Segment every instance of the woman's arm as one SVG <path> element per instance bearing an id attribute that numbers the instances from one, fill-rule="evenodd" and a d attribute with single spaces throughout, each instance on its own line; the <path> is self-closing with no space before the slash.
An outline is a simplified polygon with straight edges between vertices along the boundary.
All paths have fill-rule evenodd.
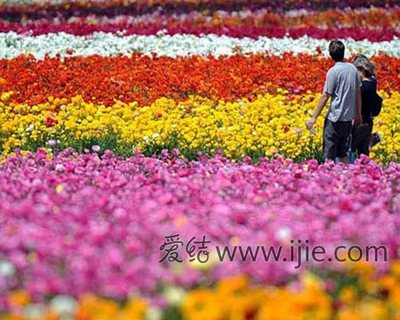
<path id="1" fill-rule="evenodd" d="M 354 126 L 357 127 L 361 125 L 362 121 L 362 115 L 361 111 L 362 105 L 361 88 L 359 88 L 357 89 L 356 100 L 356 115 L 354 121 Z"/>

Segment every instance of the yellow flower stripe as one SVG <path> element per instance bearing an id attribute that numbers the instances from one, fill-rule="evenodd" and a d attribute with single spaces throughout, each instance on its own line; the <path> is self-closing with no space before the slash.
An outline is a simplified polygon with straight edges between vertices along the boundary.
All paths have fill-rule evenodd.
<path id="1" fill-rule="evenodd" d="M 59 140 L 59 144 L 64 147 L 73 146 L 82 141 L 100 142 L 111 149 L 123 146 L 131 152 L 135 147 L 143 151 L 152 146 L 160 146 L 171 145 L 171 137 L 175 137 L 174 143 L 183 153 L 204 150 L 211 153 L 220 148 L 228 158 L 239 158 L 245 155 L 256 156 L 270 156 L 277 152 L 285 156 L 296 159 L 309 158 L 321 151 L 323 116 L 319 119 L 313 136 L 305 127 L 305 123 L 316 106 L 319 95 L 309 92 L 305 95 L 290 97 L 286 90 L 280 90 L 277 95 L 260 96 L 253 102 L 243 99 L 236 102 L 216 102 L 194 95 L 184 102 L 179 102 L 166 98 L 159 99 L 150 106 L 140 107 L 134 102 L 127 104 L 118 101 L 111 107 L 85 102 L 79 95 L 67 103 L 67 99 L 49 98 L 47 103 L 31 106 L 21 104 L 15 105 L 8 102 L 12 93 L 3 94 L 0 104 L 0 141 L 4 154 L 10 154 L 16 146 L 25 149 L 43 146 L 51 139 Z M 400 92 L 394 92 L 390 95 L 384 92 L 380 92 L 384 99 L 384 106 L 381 115 L 375 120 L 374 131 L 380 131 L 384 141 L 373 148 L 371 157 L 379 162 L 400 161 L 400 114 L 398 110 L 400 103 Z M 115 145 L 106 145 L 110 140 L 114 139 Z"/>
<path id="2" fill-rule="evenodd" d="M 182 288 L 167 287 L 160 294 L 167 298 L 166 309 L 173 307 L 181 314 L 183 320 L 244 320 L 248 319 L 263 320 L 305 320 L 309 319 L 328 320 L 361 320 L 378 319 L 383 320 L 400 319 L 400 261 L 393 261 L 389 272 L 377 278 L 373 265 L 366 262 L 349 263 L 346 275 L 358 277 L 358 282 L 347 282 L 343 287 L 329 287 L 328 283 L 312 273 L 306 272 L 301 275 L 297 281 L 285 286 L 252 285 L 246 276 L 238 276 L 225 278 L 216 283 L 213 288 L 203 287 L 187 291 Z M 134 297 L 125 303 L 121 304 L 113 300 L 88 294 L 80 298 L 76 307 L 69 311 L 69 318 L 80 320 L 93 320 L 158 319 L 166 310 L 156 309 L 149 301 L 138 297 Z M 8 296 L 9 303 L 13 306 L 15 311 L 11 314 L 0 316 L 0 320 L 25 320 L 22 310 L 31 306 L 32 302 L 28 293 L 19 291 L 15 291 Z M 54 320 L 62 319 L 61 315 L 50 305 L 44 306 L 41 319 Z M 179 291 L 175 298 L 171 299 L 171 291 Z M 331 293 L 336 290 L 335 296 Z M 170 319 L 179 319 L 174 316 Z"/>

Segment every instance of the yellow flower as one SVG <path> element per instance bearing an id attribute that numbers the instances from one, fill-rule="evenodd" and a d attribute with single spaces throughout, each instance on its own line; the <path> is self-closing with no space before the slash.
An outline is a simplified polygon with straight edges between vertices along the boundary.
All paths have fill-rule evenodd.
<path id="1" fill-rule="evenodd" d="M 103 320 L 113 320 L 117 319 L 119 308 L 116 302 L 107 299 L 96 297 L 92 295 L 87 295 L 82 297 L 77 313 L 77 319 Z"/>
<path id="2" fill-rule="evenodd" d="M 58 184 L 56 187 L 56 191 L 57 193 L 61 193 L 64 189 L 64 185 L 61 183 L 62 184 Z"/>
<path id="3" fill-rule="evenodd" d="M 116 102 L 114 106 L 107 107 L 84 101 L 82 97 L 76 95 L 69 103 L 66 99 L 50 98 L 48 102 L 33 106 L 9 103 L 7 99 L 1 100 L 0 107 L 0 121 L 2 125 L 0 129 L 1 143 L 4 149 L 3 155 L 9 154 L 16 147 L 29 147 L 34 140 L 36 145 L 42 143 L 50 136 L 59 136 L 63 138 L 63 145 L 84 140 L 116 138 L 118 145 L 134 145 L 141 150 L 152 144 L 166 145 L 174 134 L 178 137 L 180 149 L 188 151 L 204 149 L 209 152 L 221 148 L 230 158 L 238 158 L 247 154 L 264 155 L 270 157 L 278 153 L 286 157 L 313 157 L 316 151 L 322 152 L 321 139 L 323 119 L 318 120 L 315 128 L 316 134 L 312 135 L 305 127 L 305 122 L 309 117 L 307 112 L 315 108 L 315 97 L 311 94 L 288 99 L 286 90 L 279 90 L 277 95 L 266 94 L 251 102 L 244 98 L 235 102 L 213 101 L 202 97 L 190 96 L 187 101 L 179 102 L 166 98 L 157 99 L 151 106 L 139 107 L 136 102 L 126 103 Z M 379 162 L 384 162 L 400 160 L 400 128 L 397 124 L 400 120 L 400 114 L 396 111 L 400 101 L 400 92 L 394 92 L 391 96 L 385 97 L 385 106 L 381 114 L 375 121 L 374 128 L 382 134 L 383 141 L 372 148 L 371 157 Z M 3 98 L 7 98 L 9 93 L 5 93 Z M 48 124 L 49 117 L 54 121 Z"/>
<path id="4" fill-rule="evenodd" d="M 342 301 L 347 304 L 351 304 L 355 302 L 357 298 L 357 295 L 354 288 L 350 287 L 346 287 L 341 291 L 340 296 L 341 301 Z"/>
<path id="5" fill-rule="evenodd" d="M 214 293 L 210 290 L 204 289 L 199 289 L 191 292 L 187 295 L 183 302 L 181 307 L 184 319 L 191 320 L 220 320 L 224 319 L 224 314 L 219 302 L 217 298 Z"/>
<path id="6" fill-rule="evenodd" d="M 23 306 L 27 305 L 31 302 L 31 298 L 29 293 L 21 290 L 19 290 L 11 293 L 9 297 L 10 304 L 14 305 L 15 306 Z"/>
<path id="7" fill-rule="evenodd" d="M 400 280 L 400 261 L 394 261 L 391 265 L 391 272 L 396 278 Z"/>
<path id="8" fill-rule="evenodd" d="M 1 95 L 0 99 L 5 102 L 6 102 L 10 99 L 13 94 L 13 91 L 9 91 L 11 92 L 5 92 Z"/>
<path id="9" fill-rule="evenodd" d="M 148 308 L 149 307 L 147 302 L 141 299 L 131 299 L 124 308 L 120 311 L 116 320 L 127 320 L 125 319 L 140 320 L 145 319 L 145 315 Z"/>

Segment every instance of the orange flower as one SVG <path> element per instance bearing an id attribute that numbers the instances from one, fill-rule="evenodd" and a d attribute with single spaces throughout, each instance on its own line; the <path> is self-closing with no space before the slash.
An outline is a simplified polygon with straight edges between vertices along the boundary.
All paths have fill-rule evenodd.
<path id="1" fill-rule="evenodd" d="M 323 86 L 326 72 L 332 64 L 331 60 L 317 56 L 285 54 L 281 56 L 268 56 L 259 54 L 249 56 L 237 55 L 223 58 L 181 57 L 176 58 L 162 57 L 148 57 L 138 53 L 128 57 L 105 57 L 95 56 L 66 58 L 63 62 L 56 58 L 47 58 L 41 62 L 30 56 L 21 56 L 11 60 L 0 59 L 0 68 L 7 85 L 2 86 L 0 93 L 13 91 L 15 93 L 11 98 L 11 102 L 26 103 L 31 105 L 46 102 L 49 96 L 69 99 L 79 94 L 87 101 L 108 105 L 113 105 L 116 99 L 126 103 L 136 101 L 141 105 L 148 105 L 162 97 L 169 97 L 179 101 L 185 100 L 191 95 L 200 95 L 215 100 L 224 100 L 233 101 L 245 97 L 252 101 L 258 94 L 273 93 L 280 87 L 287 89 L 291 93 L 320 92 Z M 400 68 L 400 59 L 384 56 L 378 56 L 373 59 L 378 68 L 379 89 L 388 90 L 400 90 L 398 75 Z"/>

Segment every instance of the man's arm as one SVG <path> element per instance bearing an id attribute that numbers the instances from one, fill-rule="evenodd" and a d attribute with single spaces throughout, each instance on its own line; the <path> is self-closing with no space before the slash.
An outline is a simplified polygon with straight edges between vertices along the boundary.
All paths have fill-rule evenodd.
<path id="1" fill-rule="evenodd" d="M 314 125 L 316 122 L 318 117 L 321 113 L 323 109 L 328 101 L 331 95 L 329 93 L 325 92 L 324 92 L 320 99 L 317 107 L 313 114 L 313 116 L 307 121 L 306 122 L 306 126 L 308 130 L 312 130 L 311 129 Z"/>
<path id="2" fill-rule="evenodd" d="M 313 114 L 312 118 L 307 121 L 306 122 L 306 126 L 308 130 L 311 130 L 314 125 L 316 122 L 318 117 L 322 111 L 335 89 L 336 83 L 336 73 L 332 70 L 334 69 L 330 69 L 327 73 L 326 75 L 326 79 L 323 91 L 323 93 L 320 99 L 317 107 Z"/>

